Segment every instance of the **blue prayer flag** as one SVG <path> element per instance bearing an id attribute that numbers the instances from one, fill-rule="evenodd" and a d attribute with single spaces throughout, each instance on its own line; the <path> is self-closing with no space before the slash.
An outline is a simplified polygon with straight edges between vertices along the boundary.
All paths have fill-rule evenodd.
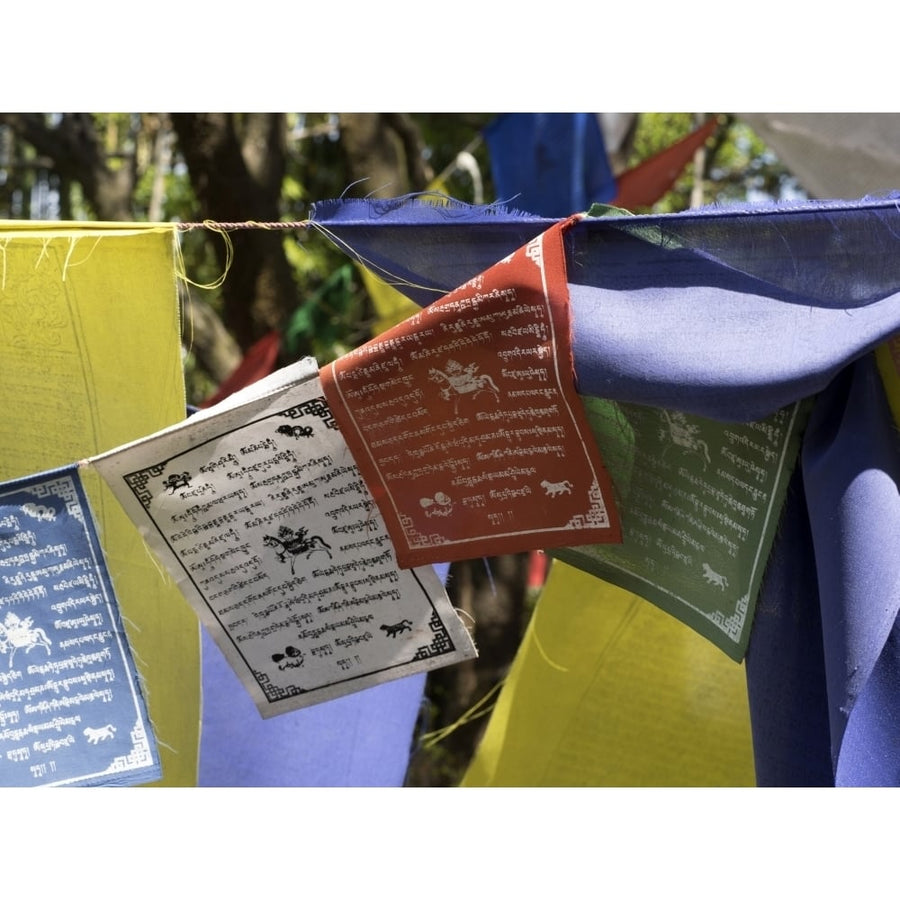
<path id="1" fill-rule="evenodd" d="M 499 116 L 484 129 L 484 137 L 489 149 L 496 196 L 513 203 L 519 208 L 542 216 L 561 217 L 588 210 L 592 204 L 612 201 L 616 194 L 616 182 L 609 164 L 602 131 L 596 113 L 507 113 Z"/>
<path id="2" fill-rule="evenodd" d="M 75 465 L 0 484 L 0 786 L 127 785 L 158 780 L 161 770 L 141 691 L 88 503 Z"/>

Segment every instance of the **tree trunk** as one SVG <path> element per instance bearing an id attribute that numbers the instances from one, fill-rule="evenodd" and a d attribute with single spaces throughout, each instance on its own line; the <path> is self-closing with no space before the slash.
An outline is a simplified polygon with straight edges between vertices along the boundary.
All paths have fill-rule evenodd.
<path id="1" fill-rule="evenodd" d="M 409 116 L 402 114 L 375 113 L 371 114 L 340 114 L 341 143 L 352 185 L 360 196 L 383 198 L 401 196 L 412 191 L 425 190 L 430 174 L 423 162 L 421 137 Z"/>
<path id="2" fill-rule="evenodd" d="M 204 214 L 214 221 L 228 223 L 251 221 L 276 222 L 280 220 L 280 191 L 285 168 L 284 115 L 280 113 L 178 113 L 172 115 L 172 123 L 189 170 L 196 195 Z M 299 300 L 291 268 L 284 253 L 282 232 L 255 228 L 228 232 L 234 255 L 223 287 L 223 321 L 244 351 L 270 330 L 281 330 Z M 218 260 L 224 271 L 227 254 L 226 242 L 221 236 L 211 236 Z"/>
<path id="3" fill-rule="evenodd" d="M 182 342 L 186 348 L 192 352 L 202 367 L 218 386 L 238 367 L 242 359 L 242 351 L 211 306 L 207 303 L 194 301 L 187 289 L 183 288 L 179 292 L 182 310 Z"/>

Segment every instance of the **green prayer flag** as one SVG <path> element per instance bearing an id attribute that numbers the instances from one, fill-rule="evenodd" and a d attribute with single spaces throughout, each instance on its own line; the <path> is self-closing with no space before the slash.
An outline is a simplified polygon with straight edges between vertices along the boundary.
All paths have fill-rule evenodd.
<path id="1" fill-rule="evenodd" d="M 697 631 L 738 662 L 746 652 L 757 596 L 811 402 L 795 403 L 758 422 L 726 424 L 673 410 L 582 397 L 592 429 L 613 480 L 622 521 L 623 544 L 589 545 L 551 551 L 559 559 L 642 596 Z"/>

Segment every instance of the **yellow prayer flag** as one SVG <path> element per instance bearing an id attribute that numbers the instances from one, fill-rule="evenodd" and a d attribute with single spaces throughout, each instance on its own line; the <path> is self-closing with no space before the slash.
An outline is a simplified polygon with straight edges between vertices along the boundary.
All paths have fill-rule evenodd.
<path id="1" fill-rule="evenodd" d="M 878 346 L 875 352 L 877 366 L 883 383 L 888 401 L 895 423 L 900 425 L 900 335 L 895 335 Z"/>
<path id="2" fill-rule="evenodd" d="M 383 281 L 362 265 L 357 265 L 362 281 L 372 301 L 377 317 L 372 327 L 372 336 L 377 336 L 422 310 L 414 301 Z"/>
<path id="3" fill-rule="evenodd" d="M 0 479 L 7 480 L 73 463 L 144 436 L 186 417 L 175 270 L 175 233 L 173 227 L 113 224 L 0 222 L 0 390 L 5 406 L 0 431 Z M 183 597 L 146 548 L 140 536 L 97 473 L 82 466 L 81 473 L 96 520 L 158 743 L 163 771 L 161 786 L 196 785 L 200 718 L 200 651 L 198 621 Z"/>
<path id="4" fill-rule="evenodd" d="M 701 636 L 647 601 L 556 560 L 480 745 L 463 780 L 462 787 L 495 786 L 753 786 L 755 778 L 744 669 Z"/>

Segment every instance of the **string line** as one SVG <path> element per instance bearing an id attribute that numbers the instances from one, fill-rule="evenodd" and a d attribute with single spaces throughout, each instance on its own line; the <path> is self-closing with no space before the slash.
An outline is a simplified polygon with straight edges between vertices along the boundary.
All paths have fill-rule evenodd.
<path id="1" fill-rule="evenodd" d="M 227 236 L 229 231 L 258 229 L 262 230 L 281 231 L 314 229 L 323 235 L 349 256 L 357 261 L 387 284 L 395 288 L 405 286 L 432 293 L 439 297 L 446 292 L 428 285 L 421 285 L 394 274 L 361 255 L 349 244 L 317 222 L 310 220 L 287 222 L 261 222 L 252 220 L 241 222 L 220 222 L 209 220 L 201 222 L 173 223 L 177 231 L 184 231 L 206 229 L 220 234 L 225 239 L 229 257 L 226 266 L 225 272 L 211 285 L 195 285 L 204 288 L 219 287 L 225 279 L 233 257 L 233 250 Z"/>
<path id="2" fill-rule="evenodd" d="M 310 220 L 287 222 L 261 222 L 252 220 L 241 222 L 217 222 L 209 220 L 198 222 L 174 223 L 177 231 L 185 231 L 199 229 L 207 229 L 218 231 L 259 229 L 264 230 L 290 230 L 305 229 L 311 226 Z"/>

